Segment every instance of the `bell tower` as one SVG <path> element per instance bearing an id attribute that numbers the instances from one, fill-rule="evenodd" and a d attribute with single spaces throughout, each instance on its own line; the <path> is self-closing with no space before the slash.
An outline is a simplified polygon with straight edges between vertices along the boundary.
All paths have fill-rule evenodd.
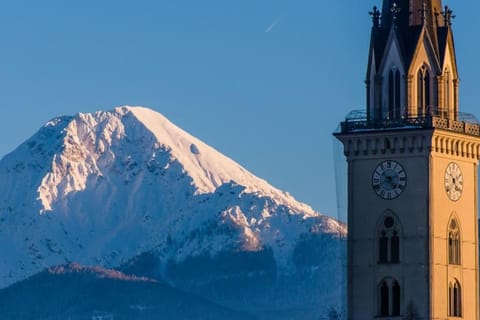
<path id="1" fill-rule="evenodd" d="M 376 6 L 370 13 L 373 21 L 366 79 L 366 110 L 356 112 L 356 117 L 347 117 L 335 135 L 343 144 L 348 167 L 348 319 L 359 320 L 384 319 L 457 319 L 479 320 L 478 231 L 477 221 L 478 193 L 478 161 L 480 157 L 480 125 L 474 116 L 459 112 L 459 79 L 452 28 L 453 12 L 438 0 L 384 0 L 380 11 Z"/>

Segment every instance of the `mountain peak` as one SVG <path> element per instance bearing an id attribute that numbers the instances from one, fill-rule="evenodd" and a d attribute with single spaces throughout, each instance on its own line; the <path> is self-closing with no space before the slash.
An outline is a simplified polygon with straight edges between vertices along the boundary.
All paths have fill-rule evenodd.
<path id="1" fill-rule="evenodd" d="M 45 126 L 51 129 L 58 129 L 57 136 L 63 135 L 62 147 L 51 151 L 51 171 L 45 174 L 38 189 L 39 194 L 38 198 L 42 204 L 42 213 L 51 211 L 55 202 L 64 198 L 70 193 L 84 190 L 87 186 L 87 178 L 93 176 L 101 177 L 117 158 L 122 156 L 133 165 L 132 155 L 142 153 L 151 158 L 146 161 L 154 162 L 160 150 L 164 150 L 180 164 L 184 173 L 191 178 L 195 193 L 200 194 L 213 192 L 221 185 L 232 181 L 246 187 L 247 192 L 261 192 L 273 197 L 285 205 L 299 205 L 290 195 L 270 186 L 266 181 L 258 178 L 232 160 L 173 124 L 161 114 L 148 108 L 124 106 L 109 112 L 98 112 L 91 114 L 79 114 L 74 117 L 62 117 L 51 121 Z M 130 148 L 122 150 L 123 155 L 113 150 L 122 141 L 136 141 Z M 298 209 L 302 211 L 315 214 L 311 208 L 302 204 Z"/>
<path id="2" fill-rule="evenodd" d="M 37 133 L 0 161 L 0 248 L 16 253 L 0 261 L 0 280 L 7 284 L 31 274 L 45 267 L 77 261 L 82 264 L 115 267 L 141 253 L 153 250 L 162 259 L 182 260 L 190 256 L 205 254 L 214 255 L 225 250 L 260 251 L 268 247 L 278 259 L 278 268 L 289 269 L 290 257 L 297 241 L 307 234 L 323 233 L 341 237 L 346 232 L 343 225 L 314 211 L 311 207 L 295 200 L 292 196 L 273 187 L 218 151 L 176 126 L 160 113 L 147 108 L 123 106 L 111 110 L 55 118 L 44 125 Z"/>

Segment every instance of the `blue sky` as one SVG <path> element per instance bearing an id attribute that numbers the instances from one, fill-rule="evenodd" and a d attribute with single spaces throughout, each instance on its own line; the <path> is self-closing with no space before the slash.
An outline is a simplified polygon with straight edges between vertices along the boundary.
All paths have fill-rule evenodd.
<path id="1" fill-rule="evenodd" d="M 0 147 L 0 156 L 5 155 L 36 131 L 42 124 L 55 116 L 108 109 L 121 105 L 143 105 L 159 111 L 175 123 L 237 161 L 254 173 L 324 213 L 335 216 L 336 210 L 332 138 L 331 133 L 349 110 L 365 106 L 364 79 L 371 22 L 368 12 L 373 5 L 381 5 L 381 1 L 349 0 L 322 1 L 316 0 L 135 0 L 84 0 L 80 1 L 50 0 L 0 1 L 0 134 L 3 138 Z M 480 114 L 476 76 L 480 73 L 478 27 L 479 1 L 448 1 L 458 16 L 453 24 L 461 79 L 461 110 Z"/>

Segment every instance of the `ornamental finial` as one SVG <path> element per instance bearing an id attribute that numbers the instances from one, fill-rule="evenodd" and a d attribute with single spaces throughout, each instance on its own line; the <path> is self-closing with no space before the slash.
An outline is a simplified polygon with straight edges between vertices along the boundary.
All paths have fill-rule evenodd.
<path id="1" fill-rule="evenodd" d="M 398 7 L 396 3 L 397 2 L 393 2 L 392 6 L 390 10 L 392 15 L 392 21 L 395 26 L 398 18 L 399 13 L 401 12 L 401 8 Z"/>
<path id="2" fill-rule="evenodd" d="M 380 12 L 376 6 L 374 6 L 372 11 L 368 14 L 373 17 L 372 18 L 374 28 L 379 28 L 380 24 L 380 16 L 381 16 Z"/>
<path id="3" fill-rule="evenodd" d="M 444 17 L 444 22 L 445 26 L 451 26 L 452 24 L 452 19 L 455 19 L 456 17 L 453 13 L 453 11 L 447 6 L 445 6 L 445 8 L 442 14 Z"/>

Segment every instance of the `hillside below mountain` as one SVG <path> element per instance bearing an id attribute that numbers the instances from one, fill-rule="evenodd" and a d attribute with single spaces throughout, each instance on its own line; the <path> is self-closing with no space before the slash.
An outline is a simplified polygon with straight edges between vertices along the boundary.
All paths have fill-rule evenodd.
<path id="1" fill-rule="evenodd" d="M 0 291 L 0 301 L 2 302 L 0 310 L 0 318 L 5 320 L 28 319 L 57 320 L 69 319 L 74 320 L 109 319 L 125 320 L 132 319 L 197 319 L 220 320 L 231 319 L 246 320 L 255 318 L 245 313 L 237 312 L 220 306 L 200 297 L 183 292 L 168 285 L 146 278 L 128 276 L 117 271 L 94 267 L 86 267 L 75 264 L 70 264 L 50 268 L 23 281 Z"/>

